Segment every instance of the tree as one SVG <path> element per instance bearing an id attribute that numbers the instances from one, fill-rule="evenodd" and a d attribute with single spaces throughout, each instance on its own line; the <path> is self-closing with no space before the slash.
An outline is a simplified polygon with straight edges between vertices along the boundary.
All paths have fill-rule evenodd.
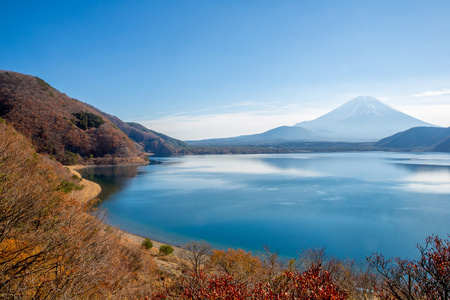
<path id="1" fill-rule="evenodd" d="M 192 241 L 182 246 L 185 251 L 182 252 L 181 256 L 185 259 L 192 264 L 192 270 L 196 273 L 198 273 L 203 265 L 209 260 L 213 252 L 210 244 L 204 241 Z"/>
<path id="2" fill-rule="evenodd" d="M 240 280 L 244 281 L 250 277 L 260 277 L 264 276 L 264 272 L 259 256 L 254 256 L 251 252 L 247 252 L 241 249 L 236 250 L 232 249 L 228 249 L 227 251 L 219 250 L 213 250 L 213 255 L 211 256 L 210 263 L 211 266 L 219 271 L 233 276 L 234 280 Z"/>
<path id="3" fill-rule="evenodd" d="M 262 262 L 264 269 L 266 272 L 269 283 L 273 283 L 273 279 L 281 272 L 282 266 L 281 262 L 279 260 L 278 252 L 273 252 L 271 251 L 269 246 L 265 245 L 263 246 L 264 250 L 260 255 L 262 259 Z"/>
<path id="4" fill-rule="evenodd" d="M 151 249 L 153 246 L 153 241 L 152 243 L 151 239 L 147 238 L 145 238 L 142 243 L 142 246 L 147 250 Z"/>
<path id="5" fill-rule="evenodd" d="M 159 253 L 165 256 L 166 256 L 173 253 L 174 250 L 172 246 L 168 245 L 161 245 L 159 248 Z"/>
<path id="6" fill-rule="evenodd" d="M 411 300 L 416 299 L 439 299 L 446 300 L 450 299 L 450 240 L 443 240 L 436 236 L 430 236 L 426 238 L 425 246 L 417 245 L 421 255 L 420 260 L 403 260 L 399 258 L 389 259 L 385 259 L 383 255 L 379 254 L 375 254 L 368 258 L 369 265 L 380 275 L 382 281 L 380 294 L 386 298 Z"/>

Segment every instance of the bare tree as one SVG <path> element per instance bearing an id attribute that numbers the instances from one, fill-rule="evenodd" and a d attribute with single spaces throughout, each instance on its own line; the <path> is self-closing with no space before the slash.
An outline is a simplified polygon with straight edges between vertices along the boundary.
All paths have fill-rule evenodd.
<path id="1" fill-rule="evenodd" d="M 181 256 L 185 259 L 192 264 L 192 270 L 196 273 L 198 273 L 204 264 L 209 260 L 212 253 L 212 248 L 208 242 L 202 241 L 192 241 L 182 246 L 184 250 Z"/>
<path id="2" fill-rule="evenodd" d="M 381 254 L 375 254 L 367 259 L 370 265 L 380 276 L 383 282 L 382 287 L 385 293 L 395 299 L 415 300 L 416 299 L 441 299 L 446 300 L 450 299 L 450 239 L 444 240 L 436 236 L 429 236 L 426 240 L 425 246 L 417 245 L 421 255 L 420 260 L 403 260 L 399 258 L 389 259 L 385 259 Z"/>
<path id="3" fill-rule="evenodd" d="M 282 264 L 279 259 L 278 252 L 273 252 L 271 251 L 269 246 L 265 245 L 263 247 L 265 252 L 261 252 L 260 255 L 262 259 L 263 266 L 265 269 L 267 273 L 268 281 L 272 284 L 274 278 L 281 272 L 282 268 Z"/>

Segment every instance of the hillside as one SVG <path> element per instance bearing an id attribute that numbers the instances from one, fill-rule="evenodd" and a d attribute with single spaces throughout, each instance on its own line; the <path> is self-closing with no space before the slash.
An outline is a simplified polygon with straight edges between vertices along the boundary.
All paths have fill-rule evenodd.
<path id="1" fill-rule="evenodd" d="M 450 128 L 422 127 L 415 127 L 402 132 L 397 133 L 391 136 L 385 138 L 377 142 L 375 146 L 382 148 L 396 149 L 411 150 L 411 149 L 418 150 L 422 150 L 442 152 L 450 152 Z"/>
<path id="2" fill-rule="evenodd" d="M 115 116 L 106 113 L 88 104 L 86 104 L 100 115 L 115 125 L 137 144 L 139 150 L 159 156 L 168 156 L 180 154 L 191 154 L 185 149 L 188 145 L 183 142 L 152 130 L 148 129 L 140 124 L 131 122 L 124 122 Z"/>
<path id="3" fill-rule="evenodd" d="M 98 112 L 80 101 L 69 97 L 55 89 L 43 80 L 39 78 L 14 72 L 0 71 L 0 116 L 13 125 L 16 130 L 23 134 L 32 141 L 38 152 L 51 155 L 64 164 L 74 164 L 79 163 L 96 164 L 145 163 L 145 157 L 132 141 L 126 135 L 107 119 L 99 116 Z"/>
<path id="4" fill-rule="evenodd" d="M 156 281 L 156 267 L 149 253 L 137 245 L 124 241 L 117 230 L 107 226 L 89 210 L 89 205 L 71 197 L 71 191 L 84 190 L 79 177 L 73 176 L 60 164 L 43 156 L 36 154 L 30 141 L 17 132 L 2 119 L 0 120 L 0 175 L 0 298 L 5 299 L 136 299 L 152 292 Z"/>

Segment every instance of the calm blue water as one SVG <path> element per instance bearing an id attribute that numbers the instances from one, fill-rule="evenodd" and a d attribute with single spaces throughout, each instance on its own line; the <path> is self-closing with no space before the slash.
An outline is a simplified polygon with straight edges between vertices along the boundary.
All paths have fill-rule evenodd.
<path id="1" fill-rule="evenodd" d="M 231 247 L 257 251 L 268 245 L 282 255 L 294 258 L 302 249 L 324 247 L 328 255 L 361 259 L 375 252 L 380 252 L 387 256 L 416 257 L 418 253 L 416 245 L 423 242 L 427 235 L 436 234 L 445 237 L 450 233 L 450 155 L 439 153 L 398 153 L 367 152 L 363 153 L 343 153 L 195 156 L 168 158 L 153 158 L 164 163 L 140 167 L 130 167 L 87 169 L 84 176 L 101 182 L 105 188 L 101 205 L 108 213 L 108 222 L 130 232 L 177 245 L 193 240 L 206 240 L 216 247 L 221 248 Z"/>

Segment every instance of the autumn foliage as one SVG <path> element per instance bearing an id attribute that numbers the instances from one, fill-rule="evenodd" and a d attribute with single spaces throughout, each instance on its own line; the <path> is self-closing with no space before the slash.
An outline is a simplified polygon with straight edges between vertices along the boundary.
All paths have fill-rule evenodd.
<path id="1" fill-rule="evenodd" d="M 91 298 L 112 299 L 143 295 L 151 291 L 151 281 L 154 275 L 154 265 L 150 256 L 138 246 L 125 244 L 115 230 L 106 230 L 101 220 L 101 215 L 93 216 L 89 213 L 89 206 L 69 198 L 67 191 L 59 188 L 61 182 L 72 180 L 71 175 L 59 165 L 47 160 L 34 152 L 29 141 L 17 133 L 3 121 L 0 125 L 0 294 L 2 299 L 56 299 Z"/>
<path id="2" fill-rule="evenodd" d="M 450 240 L 443 240 L 436 236 L 431 236 L 426 239 L 425 246 L 418 246 L 421 256 L 419 260 L 406 260 L 398 258 L 390 259 L 386 259 L 380 254 L 376 254 L 368 258 L 370 265 L 380 276 L 380 283 L 377 287 L 381 296 L 386 299 L 405 299 L 409 300 L 420 299 L 440 299 L 445 300 L 450 299 Z"/>
<path id="3" fill-rule="evenodd" d="M 224 299 L 247 300 L 253 299 L 264 300 L 311 299 L 348 299 L 348 292 L 336 284 L 331 273 L 323 268 L 323 261 L 312 265 L 302 271 L 290 265 L 288 269 L 281 270 L 273 268 L 273 264 L 268 264 L 267 257 L 274 257 L 267 254 L 260 256 L 254 255 L 241 249 L 228 249 L 227 251 L 219 250 L 214 250 L 208 261 L 204 263 L 202 272 L 195 268 L 191 271 L 187 271 L 175 280 L 162 281 L 164 289 L 152 295 L 149 299 Z M 196 250 L 200 253 L 206 247 L 188 247 Z M 275 272 L 269 272 L 269 269 Z"/>
<path id="4" fill-rule="evenodd" d="M 277 300 L 300 299 L 309 300 L 315 299 L 319 300 L 324 299 L 347 299 L 347 292 L 341 289 L 333 283 L 331 275 L 326 271 L 322 271 L 320 266 L 315 266 L 303 272 L 295 271 L 285 271 L 277 277 L 273 284 L 260 280 L 255 280 L 249 276 L 246 281 L 236 280 L 232 275 L 225 273 L 221 273 L 217 275 L 207 275 L 202 272 L 197 273 L 193 272 L 186 272 L 176 284 L 162 292 L 154 294 L 151 299 L 224 299 L 247 300 L 253 299 L 264 300 Z"/>
<path id="5" fill-rule="evenodd" d="M 140 163 L 145 163 L 141 153 L 131 139 L 110 122 L 102 119 L 97 112 L 81 101 L 71 98 L 55 89 L 43 80 L 39 78 L 14 72 L 0 71 L 0 116 L 13 125 L 16 130 L 30 139 L 38 152 L 51 155 L 64 164 L 88 163 L 95 164 Z"/>

